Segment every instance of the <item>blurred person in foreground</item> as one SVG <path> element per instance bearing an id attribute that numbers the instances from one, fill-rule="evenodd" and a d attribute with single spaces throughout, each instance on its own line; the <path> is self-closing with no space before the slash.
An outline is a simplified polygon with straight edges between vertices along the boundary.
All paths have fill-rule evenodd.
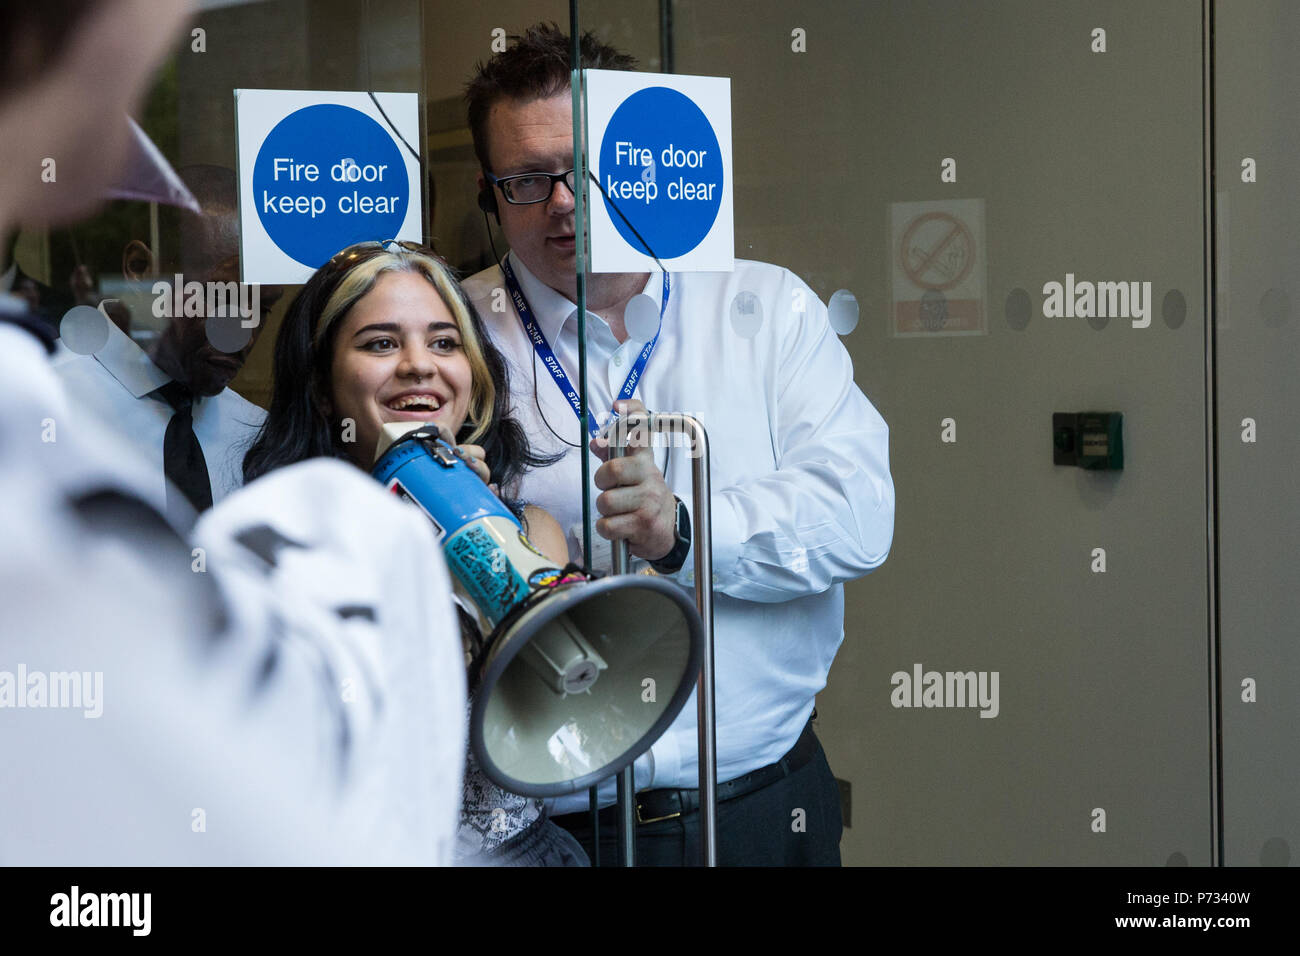
<path id="1" fill-rule="evenodd" d="M 210 510 L 187 542 L 148 500 L 153 471 L 120 443 L 94 429 L 68 430 L 73 415 L 49 362 L 53 332 L 16 296 L 0 296 L 0 598 L 6 613 L 0 644 L 0 863 L 38 865 L 449 863 L 459 804 L 463 739 L 464 677 L 445 566 L 428 524 L 352 468 L 328 461 L 285 469 Z M 124 111 L 135 107 L 190 10 L 174 0 L 47 0 L 0 7 L 0 235 L 27 222 L 67 223 L 90 212 L 117 169 L 129 134 Z M 40 179 L 47 158 L 57 162 L 56 182 Z"/>

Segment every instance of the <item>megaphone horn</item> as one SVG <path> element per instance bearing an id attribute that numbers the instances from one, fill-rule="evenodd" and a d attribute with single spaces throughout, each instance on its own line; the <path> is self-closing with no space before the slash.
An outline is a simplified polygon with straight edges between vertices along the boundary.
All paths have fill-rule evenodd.
<path id="1" fill-rule="evenodd" d="M 393 493 L 418 505 L 435 525 L 456 583 L 478 611 L 481 631 L 486 635 L 471 663 L 469 679 L 474 694 L 470 723 L 470 746 L 483 772 L 506 791 L 528 796 L 556 796 L 584 789 L 625 769 L 660 737 L 690 697 L 701 662 L 703 634 L 699 613 L 684 591 L 662 578 L 640 575 L 598 577 L 574 565 L 560 568 L 530 543 L 517 519 L 439 437 L 436 426 L 416 422 L 385 424 L 372 474 Z"/>

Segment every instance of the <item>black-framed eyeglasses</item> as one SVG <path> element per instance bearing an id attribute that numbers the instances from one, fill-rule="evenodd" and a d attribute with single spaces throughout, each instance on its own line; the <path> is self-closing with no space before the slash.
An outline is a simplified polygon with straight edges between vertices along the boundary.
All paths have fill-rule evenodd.
<path id="1" fill-rule="evenodd" d="M 575 169 L 571 169 L 557 174 L 533 172 L 499 178 L 485 172 L 486 176 L 492 183 L 500 188 L 508 203 L 513 204 L 533 204 L 547 201 L 551 198 L 556 182 L 563 181 L 572 194 L 575 188 Z"/>

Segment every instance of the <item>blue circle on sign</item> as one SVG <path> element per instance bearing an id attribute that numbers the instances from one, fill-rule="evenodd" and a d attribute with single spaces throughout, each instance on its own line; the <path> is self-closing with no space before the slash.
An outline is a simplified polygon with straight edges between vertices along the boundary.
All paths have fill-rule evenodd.
<path id="1" fill-rule="evenodd" d="M 654 87 L 633 93 L 615 111 L 605 131 L 600 154 L 601 185 L 606 211 L 620 235 L 636 250 L 663 259 L 677 258 L 694 250 L 712 229 L 722 202 L 723 166 L 719 142 L 706 116 L 690 98 L 672 88 Z"/>
<path id="2" fill-rule="evenodd" d="M 340 250 L 359 241 L 388 239 L 397 236 L 405 219 L 409 196 L 406 165 L 391 136 L 372 118 L 356 109 L 330 103 L 301 108 L 282 119 L 268 134 L 259 150 L 253 169 L 253 199 L 261 223 L 276 246 L 294 260 L 316 269 Z"/>

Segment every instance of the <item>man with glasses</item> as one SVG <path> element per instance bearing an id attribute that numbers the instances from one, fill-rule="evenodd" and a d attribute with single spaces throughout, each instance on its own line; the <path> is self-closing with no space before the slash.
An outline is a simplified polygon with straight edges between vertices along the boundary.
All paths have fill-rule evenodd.
<path id="1" fill-rule="evenodd" d="M 733 273 L 591 274 L 586 279 L 588 394 L 593 414 L 649 409 L 695 413 L 710 432 L 718 764 L 718 861 L 724 865 L 838 865 L 841 827 L 838 789 L 809 721 L 843 633 L 843 583 L 882 564 L 892 540 L 894 498 L 885 422 L 853 382 L 852 366 L 815 294 L 788 270 L 738 259 Z M 567 530 L 573 554 L 581 552 L 581 441 L 592 441 L 598 422 L 577 417 L 576 242 L 569 38 L 553 26 L 538 25 L 480 68 L 468 87 L 469 121 L 481 170 L 479 207 L 495 217 L 512 251 L 500 264 L 467 280 L 466 289 L 511 368 L 514 412 L 542 453 L 562 453 L 557 463 L 526 475 L 518 494 L 552 512 Z M 691 463 L 687 453 L 643 447 L 601 465 L 592 479 L 596 522 L 590 566 L 608 569 L 609 540 L 626 540 L 632 555 L 687 587 L 694 586 L 690 536 Z M 638 864 L 689 865 L 699 861 L 696 708 L 690 704 L 636 768 Z M 552 813 L 593 852 L 585 793 L 557 800 Z M 581 41 L 583 68 L 631 69 L 633 60 L 587 35 Z M 613 781 L 601 790 L 601 863 L 614 863 Z"/>

